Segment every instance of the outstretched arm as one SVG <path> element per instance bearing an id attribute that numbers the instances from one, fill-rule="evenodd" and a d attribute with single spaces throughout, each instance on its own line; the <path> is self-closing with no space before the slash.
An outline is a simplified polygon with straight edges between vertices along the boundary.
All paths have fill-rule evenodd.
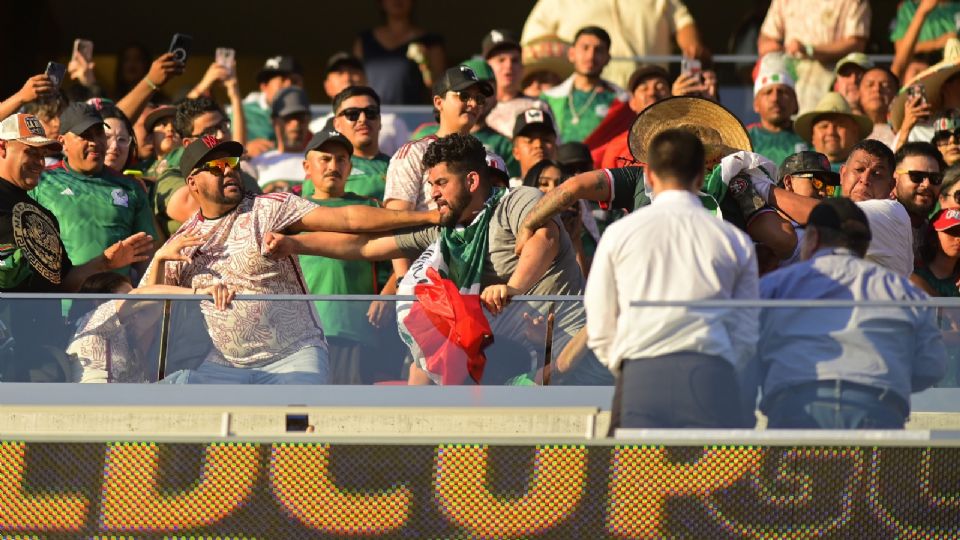
<path id="1" fill-rule="evenodd" d="M 323 207 L 315 209 L 287 229 L 291 232 L 322 232 L 361 233 L 380 232 L 422 225 L 439 224 L 439 213 L 435 211 L 424 211 L 392 210 L 359 205 L 351 205 L 340 207 Z"/>
<path id="2" fill-rule="evenodd" d="M 329 232 L 314 232 L 290 236 L 268 231 L 264 238 L 264 254 L 273 259 L 280 259 L 293 255 L 316 255 L 345 260 L 363 260 L 374 261 L 394 258 L 404 255 L 392 234 L 378 236 L 367 234 L 353 234 Z"/>
<path id="3" fill-rule="evenodd" d="M 521 253 L 524 245 L 534 232 L 549 223 L 554 216 L 580 199 L 599 201 L 609 201 L 611 195 L 609 178 L 604 170 L 595 170 L 574 176 L 549 192 L 536 203 L 527 216 L 517 236 L 516 253 Z"/>

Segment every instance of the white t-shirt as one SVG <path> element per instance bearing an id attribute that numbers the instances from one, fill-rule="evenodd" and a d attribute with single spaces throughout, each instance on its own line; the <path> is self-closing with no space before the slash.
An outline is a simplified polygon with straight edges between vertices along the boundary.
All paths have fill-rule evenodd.
<path id="1" fill-rule="evenodd" d="M 302 182 L 305 177 L 303 166 L 304 157 L 303 153 L 280 152 L 276 150 L 270 150 L 251 160 L 251 164 L 256 168 L 258 184 L 262 187 L 274 181 L 287 181 Z"/>
<path id="2" fill-rule="evenodd" d="M 909 215 L 905 207 L 896 200 L 878 199 L 856 203 L 866 215 L 869 223 L 872 238 L 865 258 L 893 271 L 901 276 L 908 277 L 912 274 L 914 267 L 913 234 Z"/>

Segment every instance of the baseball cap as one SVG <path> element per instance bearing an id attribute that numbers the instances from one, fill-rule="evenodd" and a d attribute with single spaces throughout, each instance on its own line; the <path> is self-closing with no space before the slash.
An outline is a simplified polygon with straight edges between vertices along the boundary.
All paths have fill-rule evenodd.
<path id="1" fill-rule="evenodd" d="M 459 65 L 447 69 L 434 85 L 434 95 L 439 96 L 443 96 L 449 91 L 458 92 L 477 85 L 481 92 L 488 97 L 493 95 L 494 91 L 492 85 L 487 81 L 481 80 L 473 69 L 464 65 Z"/>
<path id="2" fill-rule="evenodd" d="M 552 133 L 556 136 L 556 133 L 551 116 L 540 109 L 532 108 L 521 112 L 517 117 L 514 126 L 513 137 L 516 137 L 529 127 L 540 126 L 546 127 Z"/>
<path id="3" fill-rule="evenodd" d="M 33 114 L 18 113 L 9 116 L 0 122 L 0 140 L 10 141 L 11 140 L 20 142 L 29 146 L 38 147 L 51 147 L 58 151 L 61 149 L 61 144 L 57 141 L 46 137 L 45 131 L 39 120 Z"/>
<path id="4" fill-rule="evenodd" d="M 182 155 L 180 163 L 180 170 L 185 179 L 199 165 L 208 160 L 209 156 L 219 152 L 224 153 L 232 157 L 241 157 L 244 151 L 244 147 L 239 142 L 222 140 L 210 135 L 206 135 L 195 140 L 187 146 Z"/>
<path id="5" fill-rule="evenodd" d="M 266 82 L 278 75 L 283 76 L 293 73 L 302 73 L 300 66 L 293 57 L 280 55 L 268 58 L 257 75 L 257 82 L 262 83 Z"/>
<path id="6" fill-rule="evenodd" d="M 80 135 L 92 126 L 104 124 L 103 118 L 100 112 L 92 105 L 85 103 L 75 102 L 70 104 L 60 117 L 60 129 L 61 133 L 71 133 Z"/>
<path id="7" fill-rule="evenodd" d="M 360 59 L 353 55 L 344 51 L 338 51 L 329 57 L 324 74 L 326 75 L 333 72 L 338 72 L 345 68 L 351 68 L 360 71 L 364 71 L 364 64 Z"/>
<path id="8" fill-rule="evenodd" d="M 630 76 L 628 82 L 627 90 L 632 93 L 640 83 L 649 78 L 654 77 L 662 78 L 669 82 L 670 78 L 668 73 L 663 67 L 656 65 L 640 65 Z"/>
<path id="9" fill-rule="evenodd" d="M 280 118 L 295 114 L 310 113 L 310 103 L 306 93 L 302 88 L 292 86 L 283 89 L 275 95 L 271 108 L 271 114 L 272 118 Z"/>
<path id="10" fill-rule="evenodd" d="M 173 117 L 176 115 L 176 107 L 167 105 L 163 105 L 155 109 L 148 114 L 144 121 L 144 128 L 147 133 L 150 133 L 158 122 L 164 118 Z"/>
<path id="11" fill-rule="evenodd" d="M 478 58 L 474 58 L 465 61 L 460 64 L 461 65 L 471 68 L 474 72 L 480 81 L 495 81 L 495 76 L 491 68 L 484 59 Z"/>
<path id="12" fill-rule="evenodd" d="M 861 52 L 851 52 L 842 58 L 837 62 L 834 71 L 834 75 L 838 74 L 841 68 L 846 65 L 851 64 L 856 65 L 865 70 L 873 68 L 874 64 L 867 56 L 867 55 Z"/>
<path id="13" fill-rule="evenodd" d="M 933 125 L 934 132 L 947 131 L 953 131 L 959 127 L 960 127 L 960 111 L 953 109 L 949 109 L 944 112 L 934 120 Z"/>
<path id="14" fill-rule="evenodd" d="M 328 142 L 335 142 L 340 144 L 347 149 L 348 153 L 352 155 L 354 150 L 351 142 L 346 137 L 336 130 L 330 129 L 323 129 L 313 135 L 305 150 L 305 154 L 318 149 L 324 144 Z"/>
<path id="15" fill-rule="evenodd" d="M 509 183 L 510 176 L 504 161 L 499 155 L 487 151 L 486 156 L 486 162 L 488 167 L 488 171 L 491 176 L 498 180 L 501 184 L 506 185 Z"/>
<path id="16" fill-rule="evenodd" d="M 765 87 L 776 85 L 784 85 L 795 91 L 795 82 L 786 69 L 780 68 L 767 68 L 764 65 L 759 72 L 754 84 L 753 95 L 756 97 Z"/>
<path id="17" fill-rule="evenodd" d="M 504 29 L 494 29 L 485 35 L 482 41 L 481 48 L 483 58 L 488 59 L 492 56 L 504 50 L 515 50 L 521 53 L 522 49 L 518 37 L 512 31 Z"/>
<path id="18" fill-rule="evenodd" d="M 960 209 L 955 208 L 940 210 L 934 217 L 931 222 L 932 225 L 936 231 L 941 232 L 955 227 L 960 226 Z"/>
<path id="19" fill-rule="evenodd" d="M 828 159 L 825 155 L 815 151 L 802 151 L 786 157 L 780 167 L 778 179 L 778 184 L 782 186 L 784 177 L 787 175 L 811 173 L 824 180 L 828 185 L 837 186 L 840 184 L 840 175 L 832 170 Z"/>
<path id="20" fill-rule="evenodd" d="M 852 239 L 860 239 L 868 241 L 872 238 L 868 220 L 863 210 L 858 207 L 856 203 L 847 198 L 827 198 L 818 203 L 811 212 L 808 219 L 807 225 L 825 229 L 829 229 L 843 234 Z"/>

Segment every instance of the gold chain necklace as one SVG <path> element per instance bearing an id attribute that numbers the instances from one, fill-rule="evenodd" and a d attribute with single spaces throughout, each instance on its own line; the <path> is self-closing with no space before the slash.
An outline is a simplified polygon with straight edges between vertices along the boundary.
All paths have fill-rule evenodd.
<path id="1" fill-rule="evenodd" d="M 576 90 L 576 87 L 571 87 L 571 90 L 567 97 L 568 104 L 572 117 L 571 124 L 576 125 L 579 123 L 581 115 L 585 112 L 598 94 L 601 88 L 599 84 L 592 89 L 589 97 L 579 111 L 576 110 L 573 99 L 573 95 Z"/>

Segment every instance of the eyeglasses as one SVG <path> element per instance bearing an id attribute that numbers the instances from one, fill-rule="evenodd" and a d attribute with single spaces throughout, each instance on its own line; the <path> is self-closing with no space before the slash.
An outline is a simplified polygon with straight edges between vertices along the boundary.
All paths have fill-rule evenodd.
<path id="1" fill-rule="evenodd" d="M 479 92 L 458 91 L 460 92 L 450 91 L 463 103 L 467 103 L 471 100 L 477 107 L 486 103 L 486 96 Z"/>
<path id="2" fill-rule="evenodd" d="M 224 158 L 220 158 L 206 162 L 196 167 L 196 170 L 209 172 L 222 175 L 226 173 L 227 167 L 234 168 L 238 166 L 240 158 L 238 157 L 226 157 Z"/>
<path id="3" fill-rule="evenodd" d="M 132 138 L 128 136 L 107 135 L 107 139 L 108 143 L 111 141 L 115 142 L 119 146 L 127 146 L 131 144 Z"/>
<path id="4" fill-rule="evenodd" d="M 940 173 L 924 171 L 900 170 L 896 170 L 895 174 L 906 174 L 913 183 L 918 184 L 922 183 L 926 178 L 931 185 L 939 185 L 942 183 L 944 175 Z"/>
<path id="5" fill-rule="evenodd" d="M 960 127 L 951 131 L 949 130 L 943 130 L 935 132 L 932 142 L 939 147 L 949 143 L 951 136 L 954 141 L 960 142 Z"/>
<path id="6" fill-rule="evenodd" d="M 341 111 L 338 115 L 343 117 L 352 122 L 358 121 L 361 113 L 363 114 L 367 120 L 376 120 L 380 118 L 380 112 L 379 108 L 373 107 L 360 108 L 352 107 L 351 108 L 347 108 Z"/>
<path id="7" fill-rule="evenodd" d="M 220 123 L 214 126 L 208 127 L 203 131 L 198 134 L 191 135 L 191 137 L 198 138 L 203 137 L 209 135 L 225 135 L 230 133 L 231 125 L 228 120 L 225 120 Z"/>

